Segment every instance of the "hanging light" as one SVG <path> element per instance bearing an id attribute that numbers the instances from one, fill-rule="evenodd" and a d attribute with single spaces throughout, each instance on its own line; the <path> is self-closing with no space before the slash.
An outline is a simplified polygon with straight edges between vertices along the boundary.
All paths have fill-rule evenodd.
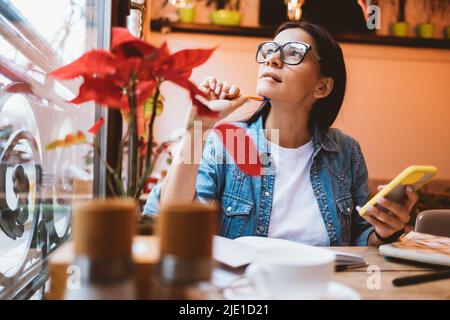
<path id="1" fill-rule="evenodd" d="M 301 19 L 302 15 L 302 4 L 303 6 L 305 0 L 285 0 L 285 2 L 287 6 L 287 15 L 289 20 L 294 21 L 298 21 Z"/>

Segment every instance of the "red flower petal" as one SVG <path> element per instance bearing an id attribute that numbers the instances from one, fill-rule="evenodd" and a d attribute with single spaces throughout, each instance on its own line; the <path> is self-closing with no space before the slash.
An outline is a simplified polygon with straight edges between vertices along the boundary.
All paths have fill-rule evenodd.
<path id="1" fill-rule="evenodd" d="M 163 63 L 170 57 L 170 53 L 168 47 L 169 46 L 165 43 L 150 57 L 146 57 L 143 59 L 141 68 L 138 73 L 138 79 L 154 79 L 156 75 L 161 75 L 160 70 L 166 70 L 168 67 L 168 65 Z"/>
<path id="2" fill-rule="evenodd" d="M 153 55 L 157 52 L 157 48 L 138 38 L 134 36 L 129 32 L 127 28 L 117 27 L 112 28 L 112 40 L 111 51 L 117 54 L 122 57 L 130 57 L 139 56 L 144 57 Z"/>
<path id="3" fill-rule="evenodd" d="M 154 90 L 156 85 L 156 81 L 152 80 L 148 81 L 142 81 L 138 83 L 136 87 L 137 103 L 139 105 L 144 105 L 144 104 L 148 97 L 150 97 L 154 92 Z"/>
<path id="4" fill-rule="evenodd" d="M 78 59 L 67 65 L 53 71 L 50 75 L 57 79 L 63 80 L 66 79 L 71 79 L 83 75 L 97 75 L 97 76 L 109 74 L 113 74 L 116 70 L 118 62 L 116 57 L 112 53 L 105 51 L 97 50 L 93 50 L 84 54 Z"/>
<path id="5" fill-rule="evenodd" d="M 243 128 L 230 124 L 226 124 L 217 125 L 214 129 L 220 138 L 227 152 L 233 159 L 240 170 L 250 176 L 260 176 L 262 166 L 256 146 L 250 136 L 246 134 L 245 130 Z"/>
<path id="6" fill-rule="evenodd" d="M 125 43 L 131 42 L 136 40 L 137 38 L 130 33 L 127 28 L 121 27 L 113 27 L 112 30 L 112 34 L 111 49 L 115 49 L 121 45 Z"/>
<path id="7" fill-rule="evenodd" d="M 97 134 L 100 129 L 104 124 L 104 122 L 105 122 L 103 117 L 102 117 L 94 123 L 94 125 L 87 131 L 95 135 Z"/>
<path id="8" fill-rule="evenodd" d="M 133 73 L 137 73 L 136 74 L 142 70 L 142 58 L 133 57 L 126 59 L 120 59 L 120 65 L 117 66 L 116 74 L 113 76 L 106 77 L 119 86 L 126 86 L 129 82 Z"/>
<path id="9" fill-rule="evenodd" d="M 89 101 L 93 100 L 98 103 L 106 105 L 108 107 L 115 108 L 119 108 L 122 95 L 122 91 L 120 87 L 104 79 L 88 77 L 85 77 L 85 81 L 81 86 L 77 97 L 70 101 L 71 103 L 80 104 Z"/>
<path id="10" fill-rule="evenodd" d="M 206 98 L 206 94 L 199 89 L 195 84 L 185 78 L 172 75 L 169 75 L 166 79 L 173 82 L 186 89 L 190 92 L 190 95 L 192 102 L 196 108 L 197 115 L 206 117 L 217 118 L 218 113 L 209 109 L 209 108 L 196 98 L 197 94 Z"/>
<path id="11" fill-rule="evenodd" d="M 162 46 L 159 49 L 159 53 L 160 51 L 161 56 L 165 56 L 166 57 L 170 56 L 170 52 L 167 42 L 164 42 Z"/>
<path id="12" fill-rule="evenodd" d="M 175 53 L 169 57 L 165 63 L 170 64 L 169 71 L 185 78 L 189 78 L 192 72 L 192 69 L 201 65 L 205 63 L 211 56 L 215 49 L 204 49 L 182 50 Z"/>

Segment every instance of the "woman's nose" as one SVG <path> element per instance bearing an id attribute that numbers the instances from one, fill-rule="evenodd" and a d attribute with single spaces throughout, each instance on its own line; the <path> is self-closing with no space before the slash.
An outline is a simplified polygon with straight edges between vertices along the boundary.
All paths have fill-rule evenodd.
<path id="1" fill-rule="evenodd" d="M 273 67 L 281 68 L 283 64 L 280 51 L 279 50 L 267 57 L 266 62 L 267 65 Z"/>

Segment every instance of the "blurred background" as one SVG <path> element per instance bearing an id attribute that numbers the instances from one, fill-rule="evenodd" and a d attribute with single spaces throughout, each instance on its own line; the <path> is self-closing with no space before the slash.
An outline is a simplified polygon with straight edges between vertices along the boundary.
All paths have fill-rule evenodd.
<path id="1" fill-rule="evenodd" d="M 73 205 L 84 199 L 107 194 L 105 169 L 90 148 L 83 145 L 47 152 L 45 145 L 56 139 L 62 139 L 69 133 L 88 129 L 97 118 L 105 116 L 107 124 L 97 137 L 104 159 L 111 163 L 117 161 L 117 152 L 124 128 L 120 112 L 108 111 L 92 103 L 76 106 L 66 102 L 77 94 L 81 79 L 60 83 L 47 76 L 49 72 L 72 61 L 90 49 L 109 49 L 112 26 L 124 26 L 155 46 L 167 42 L 172 52 L 187 48 L 218 48 L 206 64 L 194 70 L 192 80 L 198 84 L 205 76 L 213 76 L 237 84 L 245 94 L 255 94 L 258 65 L 254 61 L 256 47 L 261 42 L 271 39 L 277 26 L 285 21 L 305 19 L 321 24 L 334 35 L 343 48 L 348 74 L 347 94 L 340 114 L 334 125 L 360 141 L 368 165 L 371 191 L 375 190 L 376 185 L 390 180 L 407 166 L 414 164 L 436 165 L 439 170 L 437 177 L 421 191 L 416 211 L 432 208 L 450 208 L 450 0 L 338 0 L 137 0 L 132 2 L 128 0 L 0 0 L 0 298 L 31 298 L 37 296 L 47 280 L 45 261 L 52 252 L 69 238 L 71 230 L 70 217 Z M 190 105 L 188 93 L 175 85 L 164 83 L 161 90 L 165 100 L 163 112 L 156 119 L 156 139 L 160 142 L 169 140 L 176 129 L 185 127 Z M 146 191 L 158 180 L 163 178 L 170 162 L 168 155 L 159 162 Z"/>

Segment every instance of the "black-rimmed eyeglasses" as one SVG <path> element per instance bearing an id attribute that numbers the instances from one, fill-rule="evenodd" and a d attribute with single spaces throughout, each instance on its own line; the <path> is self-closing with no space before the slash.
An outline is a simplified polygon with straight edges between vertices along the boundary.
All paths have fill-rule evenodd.
<path id="1" fill-rule="evenodd" d="M 268 42 L 264 42 L 258 45 L 257 49 L 256 58 L 256 62 L 260 64 L 265 63 L 268 57 L 274 54 L 280 49 L 280 53 L 281 59 L 285 64 L 292 65 L 297 65 L 301 63 L 304 59 L 307 53 L 310 52 L 319 61 L 322 59 L 314 52 L 309 44 L 301 42 L 288 42 L 282 45 L 272 41 Z"/>

